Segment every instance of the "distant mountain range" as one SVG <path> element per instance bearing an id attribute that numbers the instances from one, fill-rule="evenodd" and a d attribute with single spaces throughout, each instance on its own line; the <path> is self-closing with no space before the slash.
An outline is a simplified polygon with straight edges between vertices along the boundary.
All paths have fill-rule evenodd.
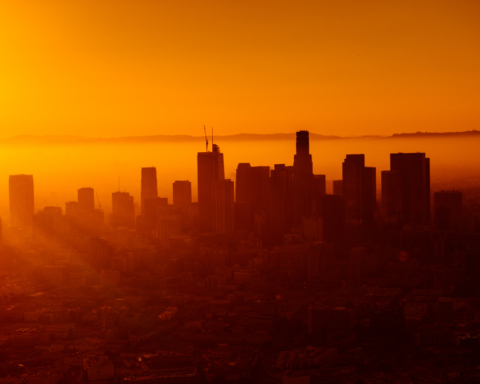
<path id="1" fill-rule="evenodd" d="M 64 135 L 49 135 L 45 136 L 25 135 L 20 135 L 9 138 L 0 139 L 0 145 L 43 145 L 74 144 L 118 144 L 141 143 L 170 142 L 195 142 L 204 140 L 204 136 L 174 135 L 132 136 L 108 138 L 98 138 Z M 480 137 L 480 131 L 476 130 L 471 131 L 455 132 L 427 132 L 405 133 L 394 134 L 389 136 L 372 135 L 368 136 L 349 136 L 345 137 L 310 133 L 310 140 L 335 140 L 368 139 L 420 139 L 445 138 Z M 215 141 L 219 142 L 234 141 L 262 141 L 285 140 L 295 140 L 295 133 L 275 134 L 252 134 L 246 133 L 233 135 L 215 136 Z"/>

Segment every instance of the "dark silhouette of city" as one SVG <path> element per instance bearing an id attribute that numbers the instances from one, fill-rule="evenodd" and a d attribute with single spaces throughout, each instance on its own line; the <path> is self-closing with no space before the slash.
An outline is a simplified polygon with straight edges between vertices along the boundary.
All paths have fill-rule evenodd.
<path id="1" fill-rule="evenodd" d="M 34 175 L 10 175 L 9 182 L 10 220 L 0 225 L 0 383 L 301 383 L 480 383 L 480 217 L 464 207 L 461 190 L 431 190 L 430 172 L 437 166 L 425 153 L 391 153 L 390 168 L 380 173 L 364 154 L 345 154 L 340 181 L 312 171 L 321 154 L 311 153 L 309 131 L 297 131 L 292 164 L 250 165 L 248 147 L 233 179 L 226 178 L 224 156 L 218 140 L 197 154 L 197 180 L 177 180 L 172 184 L 173 200 L 159 194 L 163 173 L 152 166 L 138 169 L 139 201 L 121 186 L 111 193 L 111 212 L 105 212 L 94 185 L 78 188 L 78 200 L 65 202 L 65 206 L 35 206 Z M 198 186 L 198 193 L 192 193 L 192 183 Z"/>

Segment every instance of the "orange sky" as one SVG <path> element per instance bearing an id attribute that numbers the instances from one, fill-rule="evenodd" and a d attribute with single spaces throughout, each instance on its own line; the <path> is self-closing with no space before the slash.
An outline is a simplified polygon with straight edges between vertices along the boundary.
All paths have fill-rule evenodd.
<path id="1" fill-rule="evenodd" d="M 203 124 L 215 127 L 217 134 L 292 132 L 300 128 L 323 134 L 356 135 L 419 131 L 460 131 L 480 128 L 480 1 L 440 0 L 420 1 L 314 0 L 310 1 L 254 0 L 183 1 L 179 0 L 18 0 L 0 3 L 0 138 L 23 134 L 69 134 L 91 136 L 111 136 L 169 134 L 203 135 Z"/>

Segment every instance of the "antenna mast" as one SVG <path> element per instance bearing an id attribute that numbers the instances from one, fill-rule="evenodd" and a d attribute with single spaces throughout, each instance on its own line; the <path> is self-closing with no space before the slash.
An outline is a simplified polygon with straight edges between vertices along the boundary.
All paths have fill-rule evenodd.
<path id="1" fill-rule="evenodd" d="M 205 125 L 204 126 L 205 137 L 206 143 L 206 152 L 208 152 L 208 139 L 207 137 Z"/>
<path id="2" fill-rule="evenodd" d="M 213 144 L 214 146 L 213 141 L 213 126 L 212 129 L 212 151 L 213 149 Z"/>

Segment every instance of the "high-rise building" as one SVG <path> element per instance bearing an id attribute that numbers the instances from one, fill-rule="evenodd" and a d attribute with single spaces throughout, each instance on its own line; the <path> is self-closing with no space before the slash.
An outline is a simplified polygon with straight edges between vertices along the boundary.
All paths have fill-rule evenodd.
<path id="1" fill-rule="evenodd" d="M 192 219 L 190 214 L 192 201 L 191 182 L 189 181 L 175 181 L 173 184 L 173 205 L 179 208 L 181 213 L 182 221 L 182 228 L 192 227 Z"/>
<path id="2" fill-rule="evenodd" d="M 9 191 L 10 215 L 11 225 L 15 227 L 30 227 L 32 223 L 34 211 L 34 192 L 33 175 L 11 175 L 9 178 Z"/>
<path id="3" fill-rule="evenodd" d="M 333 195 L 339 196 L 343 196 L 343 180 L 334 180 L 333 183 Z"/>
<path id="4" fill-rule="evenodd" d="M 253 208 L 251 204 L 252 198 L 251 164 L 247 163 L 239 163 L 236 170 L 235 195 L 235 229 L 239 230 L 250 231 L 253 229 L 253 223 L 254 217 Z"/>
<path id="5" fill-rule="evenodd" d="M 204 232 L 213 232 L 213 227 L 214 203 L 213 188 L 214 182 L 224 180 L 224 164 L 223 155 L 220 151 L 220 148 L 214 144 L 211 152 L 198 152 L 197 157 L 198 193 L 199 219 L 200 230 Z"/>
<path id="6" fill-rule="evenodd" d="M 133 228 L 135 225 L 135 217 L 134 198 L 129 193 L 125 192 L 113 192 L 112 195 L 112 213 L 111 222 L 114 227 L 128 227 Z"/>
<path id="7" fill-rule="evenodd" d="M 391 228 L 400 228 L 402 221 L 402 179 L 400 171 L 382 171 L 381 174 L 382 202 L 382 217 L 384 225 Z"/>
<path id="8" fill-rule="evenodd" d="M 462 193 L 458 191 L 440 191 L 434 193 L 434 203 L 435 225 L 435 229 L 442 231 L 450 231 L 459 230 L 461 226 L 462 216 Z"/>
<path id="9" fill-rule="evenodd" d="M 175 181 L 173 184 L 173 205 L 180 207 L 187 207 L 191 204 L 192 200 L 191 183 L 190 181 Z"/>
<path id="10" fill-rule="evenodd" d="M 428 225 L 430 222 L 430 159 L 425 157 L 425 153 L 396 153 L 390 155 L 390 167 L 391 171 L 398 171 L 401 175 L 401 225 Z"/>
<path id="11" fill-rule="evenodd" d="M 215 233 L 220 234 L 231 234 L 234 230 L 234 184 L 232 180 L 228 179 L 224 180 L 215 181 L 213 187 L 214 207 L 213 228 Z"/>
<path id="12" fill-rule="evenodd" d="M 365 167 L 365 158 L 363 154 L 348 154 L 342 165 L 343 197 L 345 218 L 346 224 L 361 227 L 367 231 L 372 229 L 376 208 L 376 169 L 372 167 Z"/>
<path id="13" fill-rule="evenodd" d="M 312 157 L 309 151 L 309 131 L 300 131 L 296 133 L 296 153 L 294 157 L 293 188 L 294 186 L 293 203 L 293 216 L 294 226 L 299 226 L 302 222 L 302 217 L 310 217 L 313 205 L 313 166 Z"/>
<path id="14" fill-rule="evenodd" d="M 95 207 L 94 206 L 94 189 L 92 188 L 80 188 L 78 191 L 78 208 L 80 213 L 86 216 L 90 216 L 93 215 Z"/>
<path id="15" fill-rule="evenodd" d="M 157 179 L 157 173 L 155 167 L 146 167 L 141 169 L 141 214 L 144 215 L 144 200 L 148 198 L 158 198 Z"/>
<path id="16" fill-rule="evenodd" d="M 314 204 L 313 209 L 317 215 L 319 217 L 321 213 L 322 199 L 326 194 L 326 176 L 324 175 L 314 175 L 313 180 L 313 202 Z"/>
<path id="17" fill-rule="evenodd" d="M 271 172 L 271 201 L 269 213 L 270 221 L 269 229 L 270 235 L 269 242 L 273 245 L 278 245 L 283 244 L 283 236 L 290 231 L 292 227 L 293 213 L 293 166 L 285 166 L 285 164 L 275 164 L 274 168 Z"/>

